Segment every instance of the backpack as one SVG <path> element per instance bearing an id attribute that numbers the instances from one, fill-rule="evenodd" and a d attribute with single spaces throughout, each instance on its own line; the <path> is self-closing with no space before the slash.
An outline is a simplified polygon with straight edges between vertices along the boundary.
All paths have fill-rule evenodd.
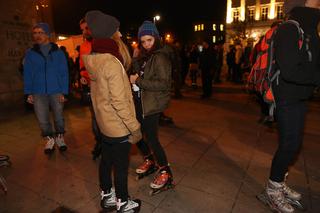
<path id="1" fill-rule="evenodd" d="M 278 86 L 279 80 L 280 70 L 277 68 L 274 53 L 274 39 L 278 29 L 281 25 L 286 24 L 292 24 L 296 26 L 299 33 L 299 38 L 298 45 L 300 50 L 303 46 L 304 38 L 304 33 L 298 22 L 291 20 L 287 20 L 271 28 L 266 32 L 261 41 L 260 52 L 258 52 L 255 62 L 254 62 L 247 80 L 248 80 L 247 88 L 262 96 L 263 100 L 269 105 L 269 115 L 273 117 L 275 106 L 276 108 L 275 100 L 272 89 L 272 83 L 276 82 Z M 311 52 L 309 50 L 309 46 L 307 42 L 306 49 L 310 57 Z"/>

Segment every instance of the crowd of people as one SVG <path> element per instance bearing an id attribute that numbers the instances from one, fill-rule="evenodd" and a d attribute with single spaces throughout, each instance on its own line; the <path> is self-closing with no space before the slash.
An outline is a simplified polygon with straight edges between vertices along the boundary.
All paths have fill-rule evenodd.
<path id="1" fill-rule="evenodd" d="M 159 120 L 169 105 L 173 89 L 174 98 L 182 98 L 181 89 L 189 74 L 191 87 L 198 88 L 197 77 L 201 74 L 202 88 L 202 99 L 211 98 L 213 83 L 221 83 L 221 69 L 223 62 L 223 49 L 221 44 L 211 46 L 211 42 L 204 40 L 201 44 L 182 47 L 179 43 L 167 44 L 162 41 L 158 30 L 153 22 L 144 21 L 137 31 L 139 45 L 132 57 L 128 46 L 123 42 L 118 19 L 98 10 L 90 10 L 79 23 L 85 41 L 78 47 L 79 57 L 74 64 L 64 47 L 59 47 L 50 40 L 50 29 L 47 23 L 37 23 L 32 29 L 35 45 L 26 52 L 23 64 L 24 90 L 28 103 L 33 104 L 35 112 L 45 144 L 44 150 L 45 154 L 51 154 L 56 146 L 62 152 L 67 150 L 67 144 L 64 139 L 65 127 L 63 113 L 64 104 L 72 86 L 81 85 L 82 99 L 88 103 L 91 113 L 92 130 L 95 136 L 96 144 L 92 152 L 94 160 L 100 157 L 99 176 L 101 192 L 101 207 L 106 210 L 117 210 L 117 212 L 138 212 L 141 206 L 141 200 L 129 197 L 128 186 L 129 154 L 132 144 L 136 144 L 142 155 L 142 164 L 135 170 L 139 179 L 156 172 L 154 178 L 150 185 L 154 194 L 173 187 L 173 172 L 166 154 L 159 140 Z M 294 27 L 285 25 L 280 28 L 275 39 L 275 47 L 276 63 L 281 71 L 279 83 L 273 86 L 277 105 L 276 111 L 279 133 L 279 145 L 272 162 L 270 177 L 266 185 L 265 193 L 271 208 L 280 212 L 291 212 L 295 210 L 287 199 L 300 200 L 302 195 L 288 187 L 285 180 L 289 167 L 302 144 L 304 122 L 306 110 L 306 101 L 311 96 L 315 86 L 320 85 L 319 40 L 316 29 L 320 18 L 320 3 L 316 0 L 294 0 L 285 2 L 286 18 L 298 21 L 308 39 L 309 52 L 305 53 L 295 45 L 299 39 Z M 235 43 L 226 55 L 228 70 L 228 80 L 238 83 L 242 81 L 242 72 L 247 72 L 254 61 L 253 44 L 249 44 L 243 51 L 240 43 Z M 54 118 L 54 125 L 50 120 L 50 108 Z M 310 52 L 312 60 L 304 60 Z"/>

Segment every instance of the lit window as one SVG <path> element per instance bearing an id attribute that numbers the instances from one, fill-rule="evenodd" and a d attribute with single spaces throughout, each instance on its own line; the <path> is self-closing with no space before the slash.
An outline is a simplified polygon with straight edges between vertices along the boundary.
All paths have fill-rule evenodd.
<path id="1" fill-rule="evenodd" d="M 212 27 L 213 27 L 213 31 L 216 31 L 216 24 L 213 24 Z"/>
<path id="2" fill-rule="evenodd" d="M 248 19 L 250 22 L 254 21 L 255 10 L 252 8 L 251 7 L 248 11 Z"/>
<path id="3" fill-rule="evenodd" d="M 268 14 L 269 8 L 267 7 L 262 7 L 261 12 L 261 20 L 266 21 L 268 18 Z"/>
<path id="4" fill-rule="evenodd" d="M 194 31 L 198 31 L 198 28 L 196 24 L 194 27 Z"/>
<path id="5" fill-rule="evenodd" d="M 201 24 L 201 29 L 203 32 L 204 28 L 204 24 Z"/>
<path id="6" fill-rule="evenodd" d="M 283 19 L 284 17 L 283 9 L 283 5 L 278 5 L 276 8 L 277 15 L 277 19 Z"/>
<path id="7" fill-rule="evenodd" d="M 213 36 L 212 38 L 212 42 L 215 43 L 216 43 L 216 36 Z"/>
<path id="8" fill-rule="evenodd" d="M 220 24 L 220 31 L 224 31 L 224 25 L 222 24 Z"/>
<path id="9" fill-rule="evenodd" d="M 240 14 L 238 9 L 235 9 L 233 12 L 233 20 L 236 22 L 238 22 L 240 18 Z"/>

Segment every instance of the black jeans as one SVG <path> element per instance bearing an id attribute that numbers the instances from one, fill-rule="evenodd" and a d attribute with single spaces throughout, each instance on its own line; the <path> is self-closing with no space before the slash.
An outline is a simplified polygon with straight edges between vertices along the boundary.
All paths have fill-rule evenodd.
<path id="1" fill-rule="evenodd" d="M 306 110 L 306 103 L 303 101 L 292 103 L 288 103 L 283 101 L 278 103 L 277 102 L 276 113 L 278 125 L 279 137 L 279 143 L 278 148 L 274 156 L 272 163 L 270 177 L 271 180 L 277 182 L 283 182 L 285 175 L 288 170 L 289 165 L 293 162 L 302 144 L 303 140 L 303 135 L 304 125 Z"/>
<path id="2" fill-rule="evenodd" d="M 160 167 L 167 166 L 168 164 L 167 158 L 163 148 L 158 138 L 158 133 L 159 121 L 160 113 L 155 114 L 147 116 L 143 118 L 143 115 L 141 99 L 139 98 L 138 93 L 134 93 L 134 97 L 136 113 L 137 120 L 141 123 L 142 128 L 141 129 L 146 138 L 146 141 L 142 140 L 137 143 L 137 146 L 140 151 L 144 157 L 150 159 L 150 160 L 154 160 L 151 152 L 152 149 L 153 153 L 153 154 L 156 158 L 157 162 Z M 149 147 L 151 147 L 151 150 L 150 149 Z"/>
<path id="3" fill-rule="evenodd" d="M 112 166 L 114 170 L 114 182 L 116 197 L 121 199 L 122 201 L 126 201 L 128 198 L 128 176 L 129 158 L 129 154 L 132 143 L 126 142 L 113 141 L 120 138 L 107 138 L 102 135 L 102 157 L 100 163 L 99 172 L 100 186 L 103 191 L 107 191 L 111 189 L 112 185 Z M 127 137 L 125 139 L 124 141 L 127 141 Z"/>

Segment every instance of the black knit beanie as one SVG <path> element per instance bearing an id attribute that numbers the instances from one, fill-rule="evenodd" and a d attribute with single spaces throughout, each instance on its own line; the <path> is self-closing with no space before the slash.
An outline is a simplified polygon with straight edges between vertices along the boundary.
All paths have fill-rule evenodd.
<path id="1" fill-rule="evenodd" d="M 115 17 L 105 14 L 102 12 L 98 10 L 87 11 L 85 18 L 89 29 L 93 38 L 109 38 L 119 29 L 120 23 Z"/>

